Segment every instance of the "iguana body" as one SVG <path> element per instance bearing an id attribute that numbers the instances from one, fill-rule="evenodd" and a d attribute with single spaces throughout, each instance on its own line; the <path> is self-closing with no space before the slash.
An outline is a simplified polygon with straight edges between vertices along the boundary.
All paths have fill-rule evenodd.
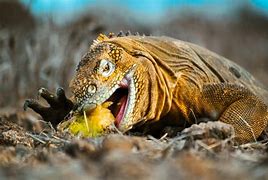
<path id="1" fill-rule="evenodd" d="M 80 110 L 89 108 L 95 104 L 101 104 L 111 97 L 113 93 L 122 89 L 128 89 L 127 93 L 119 96 L 115 101 L 122 103 L 115 108 L 116 122 L 118 129 L 124 132 L 139 124 L 158 121 L 165 122 L 171 122 L 175 124 L 180 125 L 186 122 L 193 124 L 204 118 L 212 120 L 219 120 L 234 126 L 236 138 L 239 142 L 246 142 L 255 140 L 261 133 L 267 125 L 268 119 L 267 105 L 268 101 L 268 93 L 248 72 L 232 62 L 212 52 L 193 44 L 166 37 L 140 36 L 110 37 L 100 36 L 91 47 L 89 51 L 82 59 L 78 66 L 77 72 L 70 86 L 78 104 Z"/>

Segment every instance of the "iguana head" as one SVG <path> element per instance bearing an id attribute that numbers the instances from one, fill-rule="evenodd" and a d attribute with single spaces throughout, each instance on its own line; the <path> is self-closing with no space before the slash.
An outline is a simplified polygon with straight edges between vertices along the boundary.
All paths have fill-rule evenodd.
<path id="1" fill-rule="evenodd" d="M 113 43 L 105 36 L 100 36 L 93 44 L 89 50 L 89 52 L 84 55 L 77 68 L 76 74 L 70 85 L 72 91 L 78 104 L 78 110 L 86 110 L 96 106 L 96 104 L 102 104 L 107 101 L 112 101 L 113 105 L 109 107 L 116 118 L 115 123 L 119 130 L 124 132 L 131 128 L 135 124 L 141 120 L 142 116 L 142 112 L 144 112 L 146 108 L 146 102 L 143 101 L 148 97 L 144 95 L 148 79 L 144 78 L 143 75 L 147 70 L 141 66 L 141 62 L 134 56 L 119 45 Z"/>

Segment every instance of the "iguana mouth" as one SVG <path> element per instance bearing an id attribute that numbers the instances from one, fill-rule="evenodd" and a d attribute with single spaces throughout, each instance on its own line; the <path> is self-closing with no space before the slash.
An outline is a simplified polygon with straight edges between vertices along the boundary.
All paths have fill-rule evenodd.
<path id="1" fill-rule="evenodd" d="M 136 95 L 136 91 L 134 79 L 134 73 L 136 66 L 135 64 L 129 68 L 122 80 L 117 83 L 112 87 L 110 89 L 107 94 L 98 97 L 98 100 L 94 99 L 91 99 L 87 97 L 86 96 L 84 100 L 80 101 L 78 111 L 83 112 L 81 111 L 86 111 L 95 107 L 96 107 L 96 104 L 103 104 L 103 103 L 108 101 L 112 101 L 113 103 L 109 108 L 115 117 L 115 125 L 121 130 L 126 131 L 125 127 L 120 127 L 123 125 L 125 126 L 130 118 L 131 118 L 133 110 L 134 110 Z"/>
<path id="2" fill-rule="evenodd" d="M 123 118 L 126 111 L 128 107 L 128 100 L 129 92 L 128 87 L 122 86 L 120 86 L 111 96 L 107 101 L 112 101 L 113 103 L 109 108 L 114 116 L 115 116 L 115 125 L 118 127 Z"/>
<path id="3" fill-rule="evenodd" d="M 136 94 L 133 75 L 133 71 L 128 71 L 123 79 L 120 81 L 119 86 L 115 91 L 107 100 L 108 101 L 112 101 L 113 105 L 109 107 L 115 117 L 115 125 L 120 128 L 121 123 L 125 124 L 132 115 L 133 110 L 135 105 L 135 98 Z"/>

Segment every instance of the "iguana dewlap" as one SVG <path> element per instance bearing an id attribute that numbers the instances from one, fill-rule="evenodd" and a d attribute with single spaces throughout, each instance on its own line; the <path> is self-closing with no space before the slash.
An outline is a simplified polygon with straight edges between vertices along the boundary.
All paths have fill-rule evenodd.
<path id="1" fill-rule="evenodd" d="M 267 91 L 263 89 L 262 85 L 258 82 L 245 70 L 236 64 L 210 51 L 190 43 L 166 37 L 141 36 L 107 37 L 101 34 L 90 48 L 87 54 L 83 57 L 78 66 L 76 74 L 70 85 L 80 110 L 86 109 L 95 104 L 101 104 L 108 100 L 113 101 L 115 105 L 111 109 L 116 118 L 116 125 L 123 133 L 139 123 L 161 121 L 171 122 L 175 124 L 182 124 L 185 122 L 192 124 L 203 118 L 207 118 L 211 120 L 218 120 L 233 125 L 236 135 L 236 139 L 240 142 L 254 141 L 261 133 L 267 125 L 268 117 L 267 111 L 268 95 Z"/>

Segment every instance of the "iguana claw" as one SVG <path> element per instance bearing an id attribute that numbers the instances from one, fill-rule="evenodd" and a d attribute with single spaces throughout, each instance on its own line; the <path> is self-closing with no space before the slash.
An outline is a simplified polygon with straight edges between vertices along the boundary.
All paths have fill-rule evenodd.
<path id="1" fill-rule="evenodd" d="M 28 107 L 35 111 L 36 113 L 40 114 L 45 121 L 49 121 L 55 127 L 60 123 L 69 112 L 73 109 L 74 105 L 72 101 L 66 98 L 63 88 L 58 88 L 55 95 L 50 92 L 46 89 L 44 88 L 40 88 L 38 92 L 38 95 L 45 99 L 49 105 L 49 107 L 46 107 L 37 102 L 35 99 L 26 99 L 23 107 L 26 111 Z"/>

